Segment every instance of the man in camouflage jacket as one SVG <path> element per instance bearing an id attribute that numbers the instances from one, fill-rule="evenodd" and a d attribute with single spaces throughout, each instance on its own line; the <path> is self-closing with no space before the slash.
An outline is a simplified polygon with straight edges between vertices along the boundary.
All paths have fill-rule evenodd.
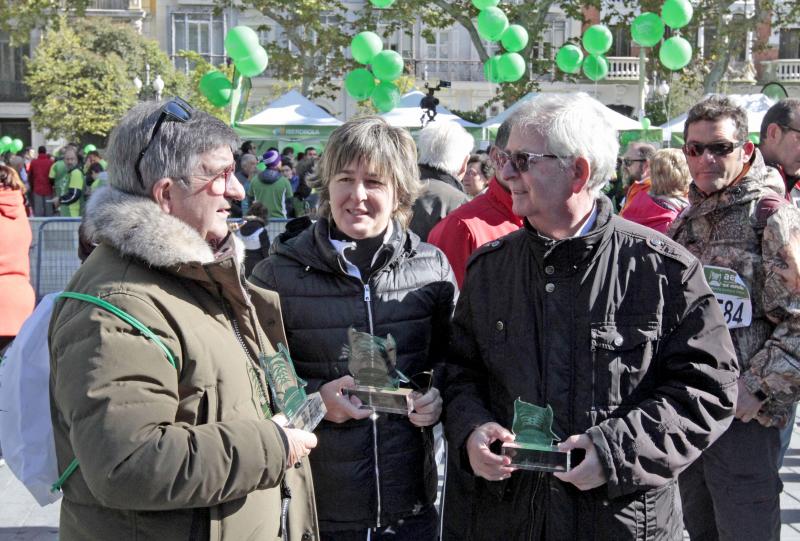
<path id="1" fill-rule="evenodd" d="M 778 171 L 766 166 L 760 153 L 747 138 L 747 113 L 724 96 L 712 96 L 691 108 L 684 129 L 684 149 L 693 179 L 689 194 L 691 205 L 673 224 L 670 234 L 704 264 L 707 279 L 725 315 L 741 369 L 736 418 L 726 433 L 680 476 L 685 523 L 692 539 L 778 539 L 780 530 L 779 494 L 782 488 L 778 474 L 779 428 L 785 425 L 793 403 L 799 398 L 800 380 L 800 211 L 784 201 L 784 186 Z"/>

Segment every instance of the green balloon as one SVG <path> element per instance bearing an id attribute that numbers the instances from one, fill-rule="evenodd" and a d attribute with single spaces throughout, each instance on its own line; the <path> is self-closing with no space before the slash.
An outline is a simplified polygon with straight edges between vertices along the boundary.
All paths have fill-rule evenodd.
<path id="1" fill-rule="evenodd" d="M 373 74 L 365 68 L 359 68 L 349 72 L 344 81 L 346 92 L 355 99 L 359 101 L 369 98 L 376 85 Z"/>
<path id="2" fill-rule="evenodd" d="M 662 39 L 665 29 L 664 23 L 657 14 L 648 12 L 640 15 L 633 20 L 631 27 L 632 40 L 643 47 L 651 47 L 655 45 Z"/>
<path id="3" fill-rule="evenodd" d="M 500 55 L 496 55 L 487 59 L 484 64 L 484 71 L 485 79 L 489 82 L 493 83 L 497 83 L 501 82 L 499 66 Z"/>
<path id="4" fill-rule="evenodd" d="M 262 172 L 265 170 L 266 170 L 266 164 L 263 162 L 258 162 L 257 166 L 256 167 L 257 171 Z"/>
<path id="5" fill-rule="evenodd" d="M 90 152 L 96 151 L 97 149 L 95 145 L 93 144 L 86 144 L 84 148 L 84 154 L 88 154 Z"/>
<path id="6" fill-rule="evenodd" d="M 648 117 L 643 117 L 640 122 L 643 130 L 649 130 L 651 126 L 651 121 Z"/>
<path id="7" fill-rule="evenodd" d="M 375 76 L 382 81 L 392 81 L 396 79 L 402 74 L 404 66 L 403 60 L 398 52 L 391 50 L 383 50 L 374 56 L 371 62 L 372 69 Z"/>
<path id="8" fill-rule="evenodd" d="M 495 41 L 499 40 L 508 27 L 509 23 L 505 13 L 500 9 L 496 7 L 488 7 L 479 13 L 478 18 L 478 32 L 481 37 L 489 41 Z"/>
<path id="9" fill-rule="evenodd" d="M 255 77 L 261 74 L 266 68 L 268 64 L 268 56 L 264 48 L 259 46 L 258 48 L 254 50 L 252 55 L 241 59 L 236 59 L 236 67 L 243 76 L 248 77 Z"/>
<path id="10" fill-rule="evenodd" d="M 0 138 L 0 144 L 4 147 L 8 147 L 12 144 L 12 139 L 8 136 L 4 136 Z"/>
<path id="11" fill-rule="evenodd" d="M 606 26 L 597 24 L 590 27 L 585 31 L 582 40 L 583 46 L 586 51 L 593 55 L 601 55 L 607 52 L 611 47 L 613 40 L 612 34 Z"/>
<path id="12" fill-rule="evenodd" d="M 484 10 L 490 7 L 495 7 L 499 4 L 499 0 L 472 0 L 472 5 L 480 11 Z"/>
<path id="13" fill-rule="evenodd" d="M 675 36 L 664 41 L 659 52 L 659 58 L 662 64 L 667 68 L 674 71 L 679 70 L 686 66 L 690 62 L 692 55 L 692 50 L 691 46 L 687 40 L 679 36 Z"/>
<path id="14" fill-rule="evenodd" d="M 673 29 L 679 29 L 686 25 L 691 21 L 693 14 L 693 8 L 688 0 L 666 0 L 662 6 L 661 17 L 666 25 Z"/>
<path id="15" fill-rule="evenodd" d="M 369 64 L 372 60 L 383 48 L 383 43 L 381 39 L 376 33 L 365 31 L 355 35 L 351 41 L 351 52 L 354 59 L 361 64 Z"/>
<path id="16" fill-rule="evenodd" d="M 397 86 L 390 82 L 384 81 L 375 86 L 371 96 L 371 101 L 377 110 L 384 113 L 390 111 L 397 106 L 400 100 L 400 93 Z"/>
<path id="17" fill-rule="evenodd" d="M 525 48 L 528 42 L 529 37 L 527 32 L 524 27 L 514 24 L 508 27 L 501 37 L 501 43 L 505 50 L 509 52 L 518 52 Z"/>
<path id="18" fill-rule="evenodd" d="M 230 29 L 226 35 L 224 44 L 229 56 L 236 62 L 242 59 L 252 56 L 256 48 L 260 48 L 260 43 L 258 35 L 253 29 L 247 26 L 237 26 Z"/>
<path id="19" fill-rule="evenodd" d="M 394 2 L 396 0 L 370 0 L 370 2 L 374 7 L 379 8 L 387 8 L 391 6 Z"/>
<path id="20" fill-rule="evenodd" d="M 525 69 L 526 67 L 524 59 L 517 53 L 513 52 L 501 55 L 497 64 L 500 80 L 504 82 L 513 82 L 519 80 L 525 73 Z"/>
<path id="21" fill-rule="evenodd" d="M 597 81 L 606 77 L 608 73 L 608 64 L 606 58 L 601 55 L 591 55 L 587 56 L 583 63 L 583 71 L 587 78 L 593 81 Z"/>
<path id="22" fill-rule="evenodd" d="M 11 152 L 16 153 L 22 150 L 23 146 L 24 146 L 22 140 L 15 138 L 14 140 L 13 138 L 11 145 L 9 149 Z"/>
<path id="23" fill-rule="evenodd" d="M 580 70 L 583 59 L 583 53 L 579 47 L 568 43 L 560 48 L 556 56 L 556 64 L 561 71 L 572 74 L 576 73 Z"/>
<path id="24" fill-rule="evenodd" d="M 211 70 L 203 76 L 199 82 L 199 91 L 207 98 L 210 103 L 216 107 L 222 107 L 226 105 L 230 102 L 232 96 L 233 86 L 225 74 L 217 70 Z"/>

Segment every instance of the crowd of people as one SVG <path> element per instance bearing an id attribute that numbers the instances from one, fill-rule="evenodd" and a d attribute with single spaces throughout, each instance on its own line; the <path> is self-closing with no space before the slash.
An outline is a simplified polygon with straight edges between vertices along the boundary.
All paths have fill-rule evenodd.
<path id="1" fill-rule="evenodd" d="M 692 539 L 780 539 L 779 473 L 800 395 L 800 213 L 800 100 L 782 99 L 765 115 L 758 147 L 748 137 L 746 112 L 724 95 L 708 96 L 688 110 L 682 149 L 661 148 L 642 140 L 622 148 L 598 101 L 582 93 L 544 95 L 518 108 L 500 128 L 488 151 L 475 153 L 473 137 L 457 124 L 432 122 L 414 139 L 375 115 L 350 120 L 333 132 L 322 154 L 270 148 L 260 155 L 223 123 L 178 99 L 136 105 L 112 132 L 103 160 L 69 146 L 54 164 L 42 148 L 27 170 L 35 210 L 51 203 L 83 219 L 84 235 L 92 251 L 65 289 L 101 298 L 145 326 L 164 346 L 95 305 L 73 298 L 56 301 L 49 332 L 51 409 L 59 471 L 78 458 L 80 466 L 64 483 L 59 536 L 64 539 L 153 538 L 175 539 L 436 540 L 683 539 L 684 528 Z M 376 412 L 350 392 L 357 384 L 348 366 L 348 335 L 355 329 L 388 343 L 398 375 L 431 372 L 431 385 L 409 393 L 408 414 Z M 14 226 L 19 242 L 0 241 L 0 285 L 19 294 L 0 299 L 0 335 L 8 343 L 34 304 L 24 285 L 28 270 L 6 262 L 31 244 L 18 168 L 0 165 L 0 239 Z M 549 409 L 557 449 L 577 457 L 570 470 L 552 473 L 522 469 L 497 447 L 515 442 L 516 399 Z M 327 413 L 313 432 L 296 428 L 284 417 L 266 361 L 285 346 L 308 393 L 319 392 Z M 443 504 L 438 508 L 434 426 L 442 423 L 448 450 Z M 285 232 L 270 240 L 266 227 L 271 219 L 289 219 Z M 35 188 L 44 171 L 57 199 Z"/>

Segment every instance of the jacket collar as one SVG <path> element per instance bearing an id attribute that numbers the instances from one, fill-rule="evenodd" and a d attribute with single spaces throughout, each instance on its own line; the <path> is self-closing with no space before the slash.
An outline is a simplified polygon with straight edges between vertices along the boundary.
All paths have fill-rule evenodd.
<path id="1" fill-rule="evenodd" d="M 587 235 L 558 240 L 550 239 L 542 235 L 525 219 L 524 224 L 535 258 L 542 266 L 546 258 L 548 265 L 553 265 L 558 273 L 571 273 L 576 271 L 592 258 L 600 246 L 607 241 L 613 228 L 608 227 L 613 218 L 613 207 L 610 200 L 605 195 L 600 195 L 595 201 L 596 216 L 594 225 Z"/>
<path id="2" fill-rule="evenodd" d="M 783 197 L 786 193 L 783 180 L 778 171 L 766 165 L 760 152 L 757 148 L 749 163 L 749 169 L 739 181 L 711 194 L 706 194 L 699 190 L 694 182 L 690 185 L 689 198 L 691 205 L 684 212 L 682 217 L 688 218 L 707 214 L 713 211 L 722 209 L 760 199 L 769 192 L 774 192 Z"/>
<path id="3" fill-rule="evenodd" d="M 154 267 L 174 267 L 192 264 L 210 264 L 225 258 L 238 258 L 239 262 L 243 261 L 243 247 L 232 234 L 220 246 L 216 253 L 197 231 L 181 220 L 162 211 L 154 201 L 146 197 L 130 194 L 111 187 L 103 187 L 92 194 L 87 206 L 84 224 L 86 236 L 96 243 L 106 243 L 125 256 L 137 258 Z"/>
<path id="4" fill-rule="evenodd" d="M 459 191 L 464 192 L 462 184 L 455 177 L 440 169 L 424 164 L 419 164 L 420 179 L 424 180 L 439 180 L 453 187 Z"/>
<path id="5" fill-rule="evenodd" d="M 485 197 L 489 198 L 493 203 L 502 213 L 505 216 L 517 226 L 522 228 L 523 222 L 523 218 L 513 213 L 513 202 L 510 192 L 506 191 L 499 182 L 495 176 L 490 182 Z"/>

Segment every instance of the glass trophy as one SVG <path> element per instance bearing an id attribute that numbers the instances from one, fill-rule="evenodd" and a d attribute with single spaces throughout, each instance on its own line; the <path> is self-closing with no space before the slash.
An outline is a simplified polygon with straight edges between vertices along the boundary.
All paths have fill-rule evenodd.
<path id="1" fill-rule="evenodd" d="M 512 429 L 515 435 L 515 442 L 502 443 L 502 454 L 511 458 L 511 466 L 524 470 L 548 472 L 567 472 L 576 464 L 571 464 L 571 452 L 560 451 L 552 442 L 560 440 L 552 431 L 553 411 L 550 406 L 542 407 L 516 399 L 514 405 L 514 417 Z"/>
<path id="2" fill-rule="evenodd" d="M 407 415 L 413 410 L 413 402 L 410 396 L 412 389 L 399 387 L 401 382 L 410 383 L 409 379 L 396 369 L 396 345 L 392 335 L 387 335 L 386 339 L 357 331 L 351 327 L 348 331 L 348 346 L 345 350 L 348 356 L 348 367 L 355 381 L 356 387 L 352 389 L 342 389 L 345 394 L 358 397 L 362 403 L 362 408 L 372 409 L 379 412 Z"/>
<path id="3" fill-rule="evenodd" d="M 312 432 L 324 417 L 327 411 L 321 397 L 318 392 L 307 395 L 304 388 L 307 383 L 298 377 L 288 350 L 284 344 L 278 343 L 278 353 L 270 356 L 260 355 L 260 360 L 267 377 L 275 407 L 287 417 L 289 427 Z"/>

